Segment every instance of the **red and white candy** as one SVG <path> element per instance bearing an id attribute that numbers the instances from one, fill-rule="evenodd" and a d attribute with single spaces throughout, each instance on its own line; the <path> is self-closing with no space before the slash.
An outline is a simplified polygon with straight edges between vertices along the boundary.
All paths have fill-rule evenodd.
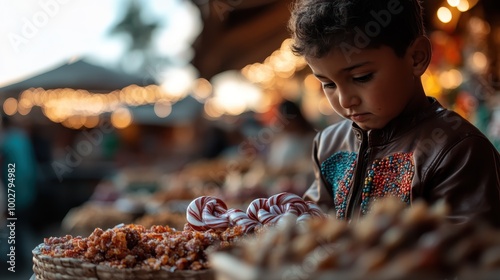
<path id="1" fill-rule="evenodd" d="M 233 226 L 237 225 L 238 226 L 243 226 L 246 232 L 252 231 L 256 226 L 260 224 L 259 222 L 249 218 L 245 212 L 239 209 L 229 209 L 227 212 L 229 219 L 230 225 Z"/>
<path id="2" fill-rule="evenodd" d="M 188 205 L 186 218 L 191 227 L 195 230 L 202 231 L 207 230 L 211 228 L 227 228 L 229 224 L 226 213 L 227 211 L 227 207 L 225 203 L 221 200 L 217 198 L 208 196 L 203 196 L 194 200 Z"/>
<path id="3" fill-rule="evenodd" d="M 282 193 L 271 196 L 269 199 L 257 199 L 252 202 L 247 209 L 247 213 L 249 217 L 255 219 L 256 216 L 258 220 L 261 224 L 275 223 L 285 214 L 299 216 L 305 213 L 309 210 L 308 206 L 304 200 L 297 195 L 289 193 Z"/>
<path id="4" fill-rule="evenodd" d="M 306 203 L 308 208 L 307 212 L 311 214 L 311 216 L 316 217 L 325 217 L 325 215 L 324 213 L 318 205 L 312 202 L 308 201 Z"/>
<path id="5" fill-rule="evenodd" d="M 268 199 L 268 205 L 277 205 L 296 204 L 305 204 L 305 202 L 302 198 L 295 194 L 283 192 L 272 196 Z"/>
<path id="6" fill-rule="evenodd" d="M 249 204 L 249 205 L 246 212 L 249 218 L 255 220 L 255 221 L 259 221 L 258 217 L 258 213 L 260 209 L 269 210 L 269 207 L 267 202 L 268 200 L 264 198 L 258 198 L 254 200 Z"/>
<path id="7" fill-rule="evenodd" d="M 297 195 L 289 193 L 282 193 L 271 196 L 269 199 L 259 198 L 252 201 L 245 212 L 238 209 L 228 209 L 225 203 L 221 200 L 215 197 L 205 196 L 200 197 L 192 201 L 189 205 L 187 211 L 187 221 L 193 230 L 204 231 L 211 229 L 224 229 L 231 226 L 242 226 L 246 232 L 252 231 L 257 225 L 272 224 L 277 223 L 284 215 L 296 217 L 297 222 L 301 222 L 313 217 L 324 217 L 325 215 L 317 205 L 308 201 L 307 202 Z"/>

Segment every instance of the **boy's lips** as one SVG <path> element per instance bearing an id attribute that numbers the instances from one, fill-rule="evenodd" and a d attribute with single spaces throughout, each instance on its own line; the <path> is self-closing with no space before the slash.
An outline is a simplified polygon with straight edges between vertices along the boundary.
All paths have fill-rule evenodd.
<path id="1" fill-rule="evenodd" d="M 355 113 L 357 114 L 352 114 L 348 115 L 348 118 L 355 122 L 362 122 L 368 119 L 368 118 L 370 114 L 368 113 Z"/>

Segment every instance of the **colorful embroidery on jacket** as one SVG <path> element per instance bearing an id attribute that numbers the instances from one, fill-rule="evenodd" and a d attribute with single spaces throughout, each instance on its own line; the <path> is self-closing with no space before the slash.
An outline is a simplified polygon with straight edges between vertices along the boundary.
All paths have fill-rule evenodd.
<path id="1" fill-rule="evenodd" d="M 362 195 L 361 210 L 363 215 L 367 213 L 371 202 L 386 196 L 394 196 L 398 197 L 404 202 L 409 204 L 411 193 L 411 184 L 413 179 L 414 173 L 413 153 L 397 153 L 382 159 L 374 160 L 368 168 L 362 191 Z M 350 189 L 356 163 L 357 154 L 353 152 L 337 152 L 321 164 L 321 173 L 325 177 L 326 181 L 332 185 L 337 219 L 345 219 L 347 203 L 347 199 Z"/>
<path id="2" fill-rule="evenodd" d="M 342 219 L 345 217 L 345 212 L 347 205 L 347 198 L 351 185 L 351 180 L 353 176 L 356 163 L 357 154 L 353 152 L 338 152 L 326 159 L 321 165 L 321 172 L 327 181 L 332 185 L 336 214 L 337 218 Z"/>
<path id="3" fill-rule="evenodd" d="M 397 153 L 382 159 L 378 159 L 373 161 L 368 171 L 364 184 L 362 194 L 362 201 L 361 206 L 362 214 L 366 214 L 369 209 L 369 203 L 386 196 L 390 196 L 399 197 L 404 202 L 409 204 L 410 202 L 411 185 L 414 173 L 413 153 Z"/>

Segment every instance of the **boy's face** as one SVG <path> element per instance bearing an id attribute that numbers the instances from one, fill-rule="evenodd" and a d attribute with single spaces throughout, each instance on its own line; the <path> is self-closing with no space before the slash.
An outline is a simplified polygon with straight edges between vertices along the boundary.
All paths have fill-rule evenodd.
<path id="1" fill-rule="evenodd" d="M 305 57 L 315 76 L 320 80 L 325 94 L 335 111 L 340 115 L 355 122 L 360 128 L 367 130 L 383 128 L 386 124 L 401 113 L 417 93 L 412 68 L 412 60 L 406 56 L 399 58 L 390 47 L 382 46 L 378 48 L 363 49 L 348 56 L 338 49 L 334 49 L 326 56 L 319 58 Z"/>

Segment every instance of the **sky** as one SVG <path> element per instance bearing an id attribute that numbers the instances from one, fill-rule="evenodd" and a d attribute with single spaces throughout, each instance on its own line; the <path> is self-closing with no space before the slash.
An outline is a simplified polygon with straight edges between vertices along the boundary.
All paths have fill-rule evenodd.
<path id="1" fill-rule="evenodd" d="M 8 0 L 0 2 L 0 88 L 58 67 L 64 64 L 83 58 L 98 64 L 114 67 L 123 56 L 127 46 L 123 36 L 109 36 L 109 30 L 122 19 L 129 2 L 125 0 Z M 144 6 L 144 19 L 149 20 L 156 20 L 162 27 L 157 30 L 154 45 L 158 52 L 174 59 L 189 60 L 189 53 L 190 45 L 194 40 L 201 30 L 201 20 L 199 12 L 190 1 L 176 0 L 140 0 L 140 4 Z"/>

